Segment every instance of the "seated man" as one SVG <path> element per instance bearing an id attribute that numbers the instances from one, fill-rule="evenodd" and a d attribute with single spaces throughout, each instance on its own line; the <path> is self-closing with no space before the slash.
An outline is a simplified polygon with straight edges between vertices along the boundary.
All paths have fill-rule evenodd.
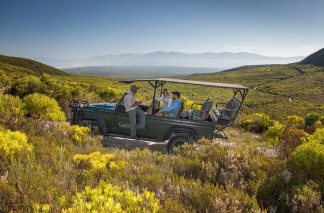
<path id="1" fill-rule="evenodd" d="M 174 101 L 172 103 L 170 107 L 163 108 L 155 115 L 162 116 L 161 114 L 163 113 L 166 115 L 164 116 L 174 117 L 174 113 L 176 113 L 179 109 L 181 107 L 181 103 L 179 99 L 180 97 L 180 93 L 178 91 L 172 92 L 172 98 Z"/>

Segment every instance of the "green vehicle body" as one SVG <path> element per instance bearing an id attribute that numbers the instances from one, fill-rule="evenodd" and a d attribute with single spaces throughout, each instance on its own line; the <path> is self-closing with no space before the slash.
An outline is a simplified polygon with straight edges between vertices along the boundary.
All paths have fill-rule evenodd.
<path id="1" fill-rule="evenodd" d="M 223 131 L 227 126 L 231 126 L 234 120 L 229 123 L 228 121 L 225 122 L 220 120 L 216 121 L 209 115 L 203 120 L 194 120 L 178 117 L 176 118 L 157 116 L 153 114 L 159 110 L 154 107 L 155 101 L 153 101 L 153 112 L 145 116 L 147 131 L 137 129 L 137 136 L 141 139 L 145 140 L 164 141 L 168 143 L 168 150 L 172 150 L 173 147 L 187 143 L 193 143 L 202 138 L 211 139 L 217 137 L 218 133 Z M 130 135 L 130 120 L 128 114 L 124 111 L 123 98 L 117 103 L 90 103 L 80 100 L 73 100 L 70 102 L 70 106 L 72 113 L 71 124 L 76 124 L 88 126 L 103 135 L 110 136 L 122 136 L 126 138 Z M 155 96 L 157 89 L 162 88 L 166 82 L 172 82 L 176 83 L 180 80 L 182 84 L 184 80 L 161 78 L 156 79 L 138 79 L 122 82 L 130 83 L 137 81 L 147 81 L 154 87 L 154 93 L 153 100 L 155 100 Z M 204 85 L 211 82 L 189 81 L 184 81 L 192 84 L 192 82 L 199 85 Z M 243 96 L 241 95 L 242 104 L 248 90 L 246 87 L 239 86 L 243 88 Z M 242 94 L 242 89 L 234 90 L 234 96 L 238 94 Z M 142 105 L 138 106 L 146 112 L 149 106 Z"/>

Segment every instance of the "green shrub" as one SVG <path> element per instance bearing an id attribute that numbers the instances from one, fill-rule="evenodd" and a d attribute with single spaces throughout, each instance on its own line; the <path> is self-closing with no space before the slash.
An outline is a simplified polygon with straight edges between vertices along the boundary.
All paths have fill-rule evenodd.
<path id="1" fill-rule="evenodd" d="M 290 212 L 284 196 L 280 196 L 283 194 L 290 194 L 290 188 L 292 185 L 290 180 L 285 181 L 284 177 L 280 174 L 276 174 L 265 181 L 260 187 L 257 193 L 256 197 L 260 205 L 267 209 L 275 208 L 278 212 Z"/>
<path id="2" fill-rule="evenodd" d="M 309 136 L 304 139 L 304 143 L 298 147 L 296 149 L 292 154 L 292 159 L 294 164 L 309 177 L 315 178 L 316 179 L 320 178 L 324 178 L 324 166 L 323 168 L 324 162 L 324 130 L 323 128 L 321 129 L 317 129 L 314 135 Z"/>
<path id="3" fill-rule="evenodd" d="M 31 117 L 36 118 L 47 119 L 53 121 L 65 121 L 66 119 L 65 115 L 64 114 L 61 110 L 56 100 L 45 95 L 37 93 L 35 93 L 27 96 L 23 99 L 24 105 L 24 109 L 28 112 Z"/>
<path id="4" fill-rule="evenodd" d="M 309 181 L 305 184 L 298 185 L 292 187 L 292 199 L 290 204 L 290 208 L 292 212 L 301 212 L 299 213 L 308 212 L 324 212 L 323 205 L 322 207 L 321 200 L 321 195 L 319 191 L 318 190 L 318 185 L 316 184 L 312 181 Z"/>
<path id="5" fill-rule="evenodd" d="M 320 119 L 320 115 L 317 113 L 310 113 L 306 115 L 305 118 L 305 126 L 312 126 Z"/>
<path id="6" fill-rule="evenodd" d="M 39 77 L 33 76 L 24 76 L 24 77 L 20 79 L 13 84 L 11 89 L 11 93 L 14 95 L 16 95 L 22 98 L 30 94 L 37 93 L 45 93 L 46 89 L 47 86 L 41 81 Z"/>
<path id="7" fill-rule="evenodd" d="M 85 190 L 81 192 L 76 194 L 73 198 L 72 203 L 70 207 L 62 210 L 63 213 L 70 213 L 79 212 L 88 213 L 96 212 L 100 213 L 113 212 L 117 213 L 132 212 L 150 212 L 154 213 L 158 211 L 160 207 L 159 200 L 154 197 L 154 193 L 147 191 L 142 192 L 144 193 L 136 193 L 130 190 L 123 190 L 122 188 L 105 183 L 101 182 L 99 186 L 95 188 L 85 187 Z"/>
<path id="8" fill-rule="evenodd" d="M 15 129 L 15 128 L 19 127 L 19 124 L 22 123 L 25 112 L 23 108 L 23 102 L 18 98 L 20 97 L 16 97 L 7 94 L 5 95 L 0 94 L 0 123 L 1 123 L 5 125 L 9 128 Z"/>

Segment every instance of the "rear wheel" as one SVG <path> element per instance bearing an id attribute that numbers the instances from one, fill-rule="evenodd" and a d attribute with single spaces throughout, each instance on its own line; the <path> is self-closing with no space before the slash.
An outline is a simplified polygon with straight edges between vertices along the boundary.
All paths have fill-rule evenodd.
<path id="1" fill-rule="evenodd" d="M 185 135 L 177 135 L 170 138 L 170 139 L 167 145 L 167 149 L 169 153 L 173 153 L 173 149 L 176 147 L 180 147 L 184 145 L 185 143 L 192 144 L 193 142 L 188 138 L 191 138 Z"/>
<path id="2" fill-rule="evenodd" d="M 104 135 L 104 133 L 101 127 L 100 126 L 99 122 L 95 121 L 87 120 L 81 120 L 79 123 L 80 126 L 84 126 L 89 128 L 92 135 L 95 136 L 100 135 Z"/>

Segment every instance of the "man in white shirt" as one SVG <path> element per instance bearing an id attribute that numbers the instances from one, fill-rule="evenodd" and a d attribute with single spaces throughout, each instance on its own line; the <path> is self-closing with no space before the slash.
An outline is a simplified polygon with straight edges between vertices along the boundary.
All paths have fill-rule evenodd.
<path id="1" fill-rule="evenodd" d="M 128 114 L 130 119 L 131 125 L 130 134 L 131 138 L 137 138 L 136 133 L 136 116 L 138 115 L 140 119 L 140 123 L 139 124 L 138 129 L 145 131 L 147 131 L 147 129 L 145 127 L 145 112 L 139 107 L 138 106 L 143 102 L 139 101 L 136 101 L 135 96 L 136 92 L 140 88 L 135 85 L 133 85 L 130 87 L 130 91 L 126 94 L 124 98 L 125 104 L 125 110 Z"/>

